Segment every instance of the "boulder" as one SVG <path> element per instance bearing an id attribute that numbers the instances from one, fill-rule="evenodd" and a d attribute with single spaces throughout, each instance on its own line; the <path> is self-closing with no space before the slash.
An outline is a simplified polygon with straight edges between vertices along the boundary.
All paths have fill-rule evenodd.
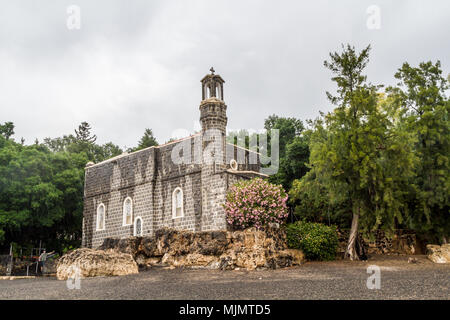
<path id="1" fill-rule="evenodd" d="M 100 248 L 110 251 L 131 253 L 141 268 L 157 265 L 163 265 L 177 267 L 193 267 L 216 268 L 226 270 L 240 268 L 250 270 L 261 268 L 276 268 L 297 265 L 304 261 L 303 253 L 299 250 L 288 250 L 286 244 L 286 236 L 283 230 L 277 226 L 273 226 L 260 231 L 252 227 L 244 230 L 226 231 L 192 232 L 165 228 L 156 231 L 153 237 L 122 239 L 107 239 Z"/>
<path id="2" fill-rule="evenodd" d="M 442 246 L 430 244 L 426 246 L 427 250 L 427 256 L 432 262 L 437 263 L 450 263 L 450 244 L 443 244 Z"/>
<path id="3" fill-rule="evenodd" d="M 86 248 L 82 248 L 69 252 L 60 258 L 57 265 L 57 273 L 56 275 L 59 280 L 64 280 L 77 277 L 83 278 L 87 277 L 104 276 L 118 276 L 138 273 L 138 265 L 130 254 L 112 251 L 98 250 Z"/>

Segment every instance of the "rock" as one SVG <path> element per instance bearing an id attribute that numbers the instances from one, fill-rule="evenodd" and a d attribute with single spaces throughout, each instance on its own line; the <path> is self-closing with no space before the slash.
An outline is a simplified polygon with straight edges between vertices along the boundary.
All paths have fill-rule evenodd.
<path id="1" fill-rule="evenodd" d="M 287 253 L 292 256 L 292 264 L 294 265 L 298 265 L 302 264 L 305 260 L 305 259 L 304 255 L 302 251 L 298 249 L 286 249 Z"/>
<path id="2" fill-rule="evenodd" d="M 161 263 L 161 258 L 159 257 L 151 257 L 146 259 L 145 264 L 147 266 L 153 266 Z"/>
<path id="3" fill-rule="evenodd" d="M 414 258 L 410 257 L 408 259 L 408 263 L 417 263 L 418 260 L 416 259 L 418 258 Z"/>
<path id="4" fill-rule="evenodd" d="M 178 256 L 172 256 L 168 254 L 164 255 L 162 262 L 176 267 L 208 267 L 212 269 L 219 267 L 219 258 L 216 256 L 197 254 L 199 253 L 190 254 Z"/>
<path id="5" fill-rule="evenodd" d="M 153 237 L 121 239 L 115 239 L 109 238 L 104 240 L 104 242 L 98 249 L 106 250 L 111 249 L 121 252 L 130 253 L 136 258 L 138 254 L 143 253 L 148 257 L 157 256 L 163 256 L 167 253 L 173 256 L 185 255 L 191 253 L 198 253 L 204 255 L 220 255 L 226 250 L 227 244 L 227 233 L 224 231 L 198 232 L 191 232 L 164 228 L 156 231 Z"/>
<path id="6" fill-rule="evenodd" d="M 123 238 L 119 239 L 111 238 L 106 238 L 101 246 L 96 249 L 101 250 L 106 250 L 114 248 L 114 251 L 131 254 L 134 258 L 141 250 L 141 243 L 142 241 L 140 237 L 130 237 L 128 238 Z"/>
<path id="7" fill-rule="evenodd" d="M 60 280 L 64 280 L 78 276 L 81 278 L 100 276 L 117 276 L 138 273 L 138 265 L 130 254 L 111 251 L 98 250 L 86 248 L 82 248 L 70 252 L 60 258 L 57 265 L 57 278 Z"/>
<path id="8" fill-rule="evenodd" d="M 140 254 L 135 258 L 135 260 L 139 267 L 145 267 L 147 262 L 147 260 L 145 256 L 146 255 Z"/>
<path id="9" fill-rule="evenodd" d="M 278 226 L 274 226 L 261 230 L 250 228 L 244 230 L 226 231 L 193 232 L 177 230 L 167 228 L 158 230 L 150 237 L 123 239 L 106 239 L 100 248 L 113 251 L 130 253 L 141 267 L 162 264 L 167 266 L 186 267 L 200 267 L 227 270 L 238 268 L 250 270 L 266 268 L 277 268 L 300 264 L 303 260 L 303 253 L 298 250 L 288 250 L 286 244 L 286 236 L 284 230 Z"/>
<path id="10" fill-rule="evenodd" d="M 442 246 L 430 244 L 426 246 L 427 250 L 427 256 L 432 262 L 437 263 L 450 263 L 450 244 L 443 244 Z"/>

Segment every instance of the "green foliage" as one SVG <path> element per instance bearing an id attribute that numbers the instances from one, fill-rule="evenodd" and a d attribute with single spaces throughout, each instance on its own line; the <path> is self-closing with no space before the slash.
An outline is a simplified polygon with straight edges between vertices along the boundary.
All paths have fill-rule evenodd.
<path id="1" fill-rule="evenodd" d="M 269 143 L 268 150 L 271 151 L 270 142 L 270 129 L 279 129 L 279 172 L 269 178 L 269 181 L 276 184 L 282 184 L 285 189 L 290 189 L 293 180 L 302 177 L 308 170 L 306 164 L 308 160 L 309 154 L 308 142 L 306 137 L 302 135 L 304 128 L 302 121 L 295 118 L 280 117 L 275 115 L 271 115 L 265 120 L 264 127 L 269 134 Z"/>
<path id="2" fill-rule="evenodd" d="M 325 190 L 331 204 L 342 204 L 355 215 L 359 215 L 362 229 L 394 228 L 396 222 L 401 223 L 408 210 L 404 205 L 407 192 L 407 186 L 412 176 L 412 171 L 415 159 L 411 147 L 414 139 L 397 120 L 398 109 L 376 91 L 380 87 L 366 83 L 366 77 L 361 74 L 368 61 L 369 46 L 358 55 L 352 47 L 347 46 L 342 54 L 331 54 L 331 62 L 324 63 L 336 75 L 332 78 L 338 85 L 337 95 L 333 96 L 328 92 L 329 100 L 339 105 L 335 110 L 311 123 L 313 127 L 310 133 L 310 165 L 316 178 Z M 302 192 L 306 189 L 317 186 L 304 182 L 297 192 Z M 315 193 L 311 190 L 306 192 Z"/>
<path id="3" fill-rule="evenodd" d="M 344 196 L 340 196 L 339 192 L 335 194 L 331 197 L 325 183 L 320 181 L 316 176 L 314 170 L 307 173 L 303 178 L 294 180 L 293 185 L 289 192 L 289 199 L 290 203 L 294 208 L 294 214 L 298 219 L 307 221 L 339 225 L 341 227 L 346 228 L 350 228 L 351 215 L 352 211 L 350 199 Z"/>
<path id="4" fill-rule="evenodd" d="M 79 125 L 78 130 L 74 129 L 76 136 L 76 140 L 80 142 L 89 143 L 94 143 L 97 139 L 96 135 L 91 134 L 91 127 L 87 122 L 83 122 Z"/>
<path id="5" fill-rule="evenodd" d="M 144 134 L 141 138 L 136 148 L 129 150 L 131 151 L 135 151 L 139 150 L 153 146 L 157 146 L 158 144 L 157 140 L 156 139 L 153 134 L 152 130 L 147 128 L 147 130 L 146 128 Z"/>
<path id="6" fill-rule="evenodd" d="M 412 213 L 408 219 L 408 226 L 419 231 L 430 233 L 436 236 L 435 241 L 450 235 L 449 187 L 450 183 L 449 166 L 450 144 L 450 124 L 449 119 L 450 101 L 445 94 L 449 87 L 448 80 L 443 77 L 440 62 L 434 63 L 430 62 L 420 63 L 418 67 L 413 67 L 405 62 L 394 76 L 400 81 L 396 87 L 391 87 L 387 90 L 392 100 L 400 106 L 400 120 L 407 131 L 415 136 L 416 140 L 413 145 L 415 154 L 418 158 L 415 167 L 415 175 L 409 189 L 409 208 Z"/>
<path id="7" fill-rule="evenodd" d="M 4 240 L 24 243 L 38 239 L 79 239 L 81 234 L 82 203 L 84 171 L 83 169 L 87 159 L 82 157 L 64 152 L 52 153 L 45 145 L 37 145 L 25 146 L 0 137 L 0 229 Z"/>
<path id="8" fill-rule="evenodd" d="M 62 253 L 63 255 L 70 251 L 74 250 L 77 248 L 71 245 L 67 245 L 69 246 L 65 246 L 62 250 Z"/>
<path id="9" fill-rule="evenodd" d="M 309 169 L 306 165 L 309 155 L 308 138 L 302 134 L 304 129 L 302 121 L 295 118 L 280 117 L 276 115 L 271 115 L 265 121 L 264 127 L 267 131 L 268 138 L 267 145 L 268 150 L 264 150 L 262 145 L 257 151 L 270 156 L 271 146 L 271 129 L 275 129 L 279 130 L 279 170 L 277 174 L 270 176 L 269 181 L 275 184 L 281 184 L 287 190 L 290 188 L 294 179 L 302 177 Z M 226 142 L 249 149 L 251 140 L 258 141 L 257 133 L 251 133 L 243 129 L 238 131 L 228 133 Z"/>
<path id="10" fill-rule="evenodd" d="M 44 139 L 44 145 L 37 142 L 28 146 L 18 143 L 0 134 L 0 245 L 15 242 L 21 245 L 27 245 L 33 242 L 36 247 L 40 239 L 49 248 L 60 250 L 65 247 L 70 246 L 74 247 L 79 246 L 81 239 L 84 175 L 84 168 L 88 161 L 98 162 L 123 153 L 119 147 L 111 143 L 99 145 L 94 142 L 96 138 L 90 133 L 91 127 L 86 123 L 82 123 L 76 131 L 76 136 L 68 135 L 53 139 L 48 138 Z"/>
<path id="11" fill-rule="evenodd" d="M 14 124 L 11 122 L 5 122 L 2 126 L 0 123 L 0 135 L 1 135 L 8 140 L 13 134 L 14 136 Z"/>
<path id="12" fill-rule="evenodd" d="M 48 138 L 44 138 L 44 145 L 54 152 L 67 152 L 71 154 L 82 154 L 90 161 L 97 163 L 119 155 L 123 153 L 123 150 L 118 146 L 110 142 L 100 145 L 95 143 L 97 137 L 91 133 L 91 126 L 86 122 L 80 123 L 79 130 L 75 130 L 76 136 L 72 135 L 66 135 L 54 139 Z"/>
<path id="13" fill-rule="evenodd" d="M 310 260 L 334 260 L 336 255 L 338 244 L 338 238 L 336 228 L 335 226 L 329 226 L 319 223 L 315 223 L 300 221 L 295 222 L 286 226 L 287 243 L 290 248 L 301 249 L 305 255 L 306 258 Z"/>

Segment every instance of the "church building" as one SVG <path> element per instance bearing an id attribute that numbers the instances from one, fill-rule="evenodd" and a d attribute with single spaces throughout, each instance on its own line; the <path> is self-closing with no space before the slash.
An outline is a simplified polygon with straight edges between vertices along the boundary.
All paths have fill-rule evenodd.
<path id="1" fill-rule="evenodd" d="M 150 236 L 157 230 L 164 227 L 193 231 L 227 230 L 227 224 L 223 207 L 228 189 L 239 180 L 261 176 L 259 154 L 226 142 L 227 107 L 224 101 L 224 81 L 211 67 L 211 72 L 201 80 L 202 100 L 199 107 L 200 111 L 201 132 L 185 138 L 162 145 L 150 147 L 131 153 L 126 153 L 99 163 L 88 163 L 85 169 L 85 178 L 82 246 L 93 248 L 100 246 L 106 238 L 124 238 L 134 236 Z"/>

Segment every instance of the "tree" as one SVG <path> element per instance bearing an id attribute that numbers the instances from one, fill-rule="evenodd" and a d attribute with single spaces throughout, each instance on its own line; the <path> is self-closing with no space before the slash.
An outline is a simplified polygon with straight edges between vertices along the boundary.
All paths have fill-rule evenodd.
<path id="1" fill-rule="evenodd" d="M 270 116 L 265 120 L 264 127 L 269 133 L 271 129 L 278 129 L 280 138 L 279 145 L 280 150 L 279 151 L 280 156 L 285 155 L 287 146 L 290 143 L 295 139 L 293 138 L 300 136 L 304 128 L 302 121 L 298 119 L 291 117 L 279 117 L 274 114 Z"/>
<path id="2" fill-rule="evenodd" d="M 352 215 L 351 229 L 345 256 L 353 261 L 359 259 L 356 249 L 356 243 L 359 229 L 372 229 L 382 228 L 392 230 L 396 223 L 402 223 L 405 212 L 403 204 L 404 188 L 412 174 L 413 158 L 409 144 L 411 140 L 401 126 L 396 126 L 395 117 L 396 113 L 391 104 L 385 101 L 376 91 L 381 87 L 370 84 L 362 73 L 368 62 L 370 45 L 357 54 L 354 47 L 347 45 L 341 53 L 330 53 L 330 61 L 324 61 L 324 66 L 331 70 L 334 75 L 332 79 L 337 85 L 337 95 L 327 92 L 328 99 L 337 106 L 333 111 L 313 122 L 313 129 L 310 139 L 310 158 L 309 165 L 317 178 L 323 184 L 332 200 L 342 197 L 348 201 Z"/>
<path id="3" fill-rule="evenodd" d="M 135 151 L 139 150 L 153 146 L 157 146 L 158 144 L 157 140 L 156 139 L 153 134 L 152 130 L 148 128 L 146 128 L 144 134 L 139 141 L 138 146 L 130 151 Z"/>
<path id="4" fill-rule="evenodd" d="M 309 170 L 307 164 L 309 157 L 309 153 L 308 138 L 303 135 L 301 136 L 296 136 L 291 143 L 286 144 L 286 151 L 285 156 L 281 158 L 280 167 L 280 176 L 282 177 L 281 182 L 285 188 L 289 189 L 292 187 L 292 183 L 295 179 L 299 179 L 305 175 Z"/>
<path id="5" fill-rule="evenodd" d="M 52 153 L 44 144 L 25 146 L 0 137 L 0 233 L 3 239 L 9 242 L 23 243 L 31 243 L 40 239 L 57 249 L 66 242 L 74 244 L 78 242 L 81 236 L 81 232 L 84 168 L 87 159 L 79 155 L 72 155 L 66 152 Z"/>
<path id="6" fill-rule="evenodd" d="M 78 130 L 74 129 L 76 136 L 76 140 L 80 142 L 90 143 L 94 143 L 97 139 L 96 135 L 92 135 L 91 132 L 91 127 L 87 122 L 83 122 L 79 125 Z"/>
<path id="7" fill-rule="evenodd" d="M 35 241 L 42 240 L 45 245 L 60 251 L 67 246 L 78 246 L 81 242 L 81 230 L 83 201 L 84 169 L 88 161 L 98 162 L 121 154 L 122 150 L 116 145 L 110 142 L 103 145 L 98 145 L 93 141 L 89 126 L 82 126 L 90 130 L 79 129 L 75 132 L 85 132 L 77 137 L 73 135 L 66 135 L 55 139 L 45 138 L 43 145 L 36 140 L 34 144 L 28 146 L 21 143 L 16 143 L 0 135 L 0 243 L 11 242 L 22 244 L 29 244 Z"/>
<path id="8" fill-rule="evenodd" d="M 14 135 L 14 126 L 13 122 L 6 122 L 2 125 L 0 125 L 0 134 L 8 140 L 12 135 Z"/>
<path id="9" fill-rule="evenodd" d="M 388 88 L 391 98 L 397 102 L 401 109 L 401 118 L 410 133 L 416 135 L 417 140 L 414 146 L 414 150 L 419 159 L 415 169 L 416 174 L 410 190 L 410 208 L 413 213 L 408 221 L 410 226 L 415 229 L 433 234 L 445 243 L 450 232 L 449 197 L 450 176 L 449 171 L 450 139 L 450 124 L 449 120 L 450 102 L 445 93 L 449 87 L 447 79 L 443 78 L 440 62 L 433 63 L 429 61 L 420 63 L 418 67 L 413 67 L 405 62 L 394 76 L 400 81 L 397 86 Z"/>
<path id="10" fill-rule="evenodd" d="M 306 138 L 302 135 L 304 128 L 302 121 L 295 118 L 280 117 L 275 115 L 270 115 L 265 121 L 264 127 L 267 131 L 269 135 L 268 143 L 270 144 L 270 130 L 275 129 L 279 130 L 279 170 L 277 174 L 273 175 L 269 178 L 270 182 L 277 184 L 282 184 L 286 190 L 290 189 L 292 185 L 292 181 L 296 178 L 301 178 L 309 169 L 304 165 L 307 163 L 309 155 L 309 150 Z M 269 145 L 267 150 L 271 150 L 270 145 Z"/>

